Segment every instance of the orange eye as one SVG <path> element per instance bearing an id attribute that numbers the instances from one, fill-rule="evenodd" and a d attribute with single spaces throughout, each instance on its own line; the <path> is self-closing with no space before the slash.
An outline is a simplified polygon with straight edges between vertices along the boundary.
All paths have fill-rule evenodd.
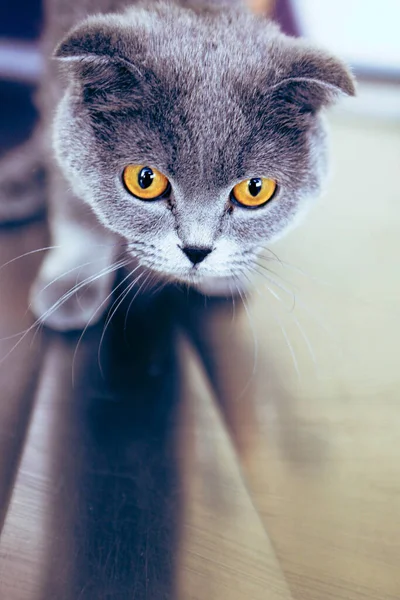
<path id="1" fill-rule="evenodd" d="M 253 178 L 244 181 L 238 184 L 233 188 L 232 193 L 233 199 L 242 206 L 249 208 L 257 208 L 263 206 L 273 197 L 277 187 L 277 184 L 274 180 L 266 178 Z"/>
<path id="2" fill-rule="evenodd" d="M 169 181 L 161 172 L 154 168 L 142 165 L 128 165 L 123 172 L 123 181 L 128 191 L 141 200 L 154 200 L 162 196 L 167 190 L 169 186 Z"/>

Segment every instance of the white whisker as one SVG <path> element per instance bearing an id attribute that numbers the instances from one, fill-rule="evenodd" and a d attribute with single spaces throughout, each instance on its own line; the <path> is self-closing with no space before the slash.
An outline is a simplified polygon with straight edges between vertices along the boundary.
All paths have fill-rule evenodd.
<path id="1" fill-rule="evenodd" d="M 103 369 L 101 363 L 101 350 L 104 338 L 105 338 L 106 332 L 111 321 L 118 309 L 124 301 L 127 296 L 138 280 L 142 277 L 143 273 L 140 273 L 138 277 L 132 282 L 128 285 L 127 289 L 122 291 L 114 302 L 110 309 L 110 313 L 107 317 L 103 330 L 99 344 L 98 353 L 98 362 L 101 373 L 104 379 L 104 374 Z M 139 267 L 139 265 L 133 272 L 129 272 L 127 276 L 123 279 L 113 291 L 113 293 L 126 282 Z"/>
<path id="2" fill-rule="evenodd" d="M 49 250 L 62 248 L 60 247 L 62 246 L 49 246 L 37 249 L 25 253 L 13 258 L 2 265 L 0 267 L 0 271 L 1 271 L 6 267 L 12 264 L 18 260 L 28 256 L 32 255 Z"/>
<path id="3" fill-rule="evenodd" d="M 241 299 L 245 310 L 252 335 L 253 339 L 253 372 L 252 370 L 253 376 L 255 375 L 258 361 L 258 341 L 254 327 L 254 323 L 249 310 L 239 286 L 236 286 L 239 295 Z"/>
<path id="4" fill-rule="evenodd" d="M 61 304 L 68 300 L 71 295 L 71 292 L 67 292 L 66 294 L 51 307 L 46 311 L 44 315 L 35 320 L 33 324 L 24 331 L 16 335 L 21 335 L 20 339 L 14 345 L 10 350 L 0 361 L 0 365 L 3 363 L 25 338 L 35 327 L 37 327 L 33 340 L 39 330 L 41 325 L 44 325 L 46 318 L 52 314 Z M 125 261 L 121 261 L 112 265 L 95 276 L 88 278 L 79 285 L 84 286 L 90 279 L 94 280 L 108 273 L 111 273 L 119 268 L 125 264 Z"/>
<path id="5" fill-rule="evenodd" d="M 58 245 L 50 246 L 39 248 L 29 251 L 11 259 L 5 263 L 0 266 L 0 272 L 6 267 L 12 264 L 18 260 L 26 257 L 32 255 L 42 252 L 60 249 L 64 246 Z M 118 242 L 120 243 L 108 244 L 103 244 L 90 246 L 94 248 L 101 247 L 111 247 L 121 245 L 119 246 L 123 247 L 124 243 Z"/>
<path id="6" fill-rule="evenodd" d="M 285 340 L 292 358 L 293 364 L 297 375 L 300 380 L 300 374 L 299 367 L 295 352 L 293 347 L 290 341 L 285 328 L 282 323 L 280 319 L 278 319 L 274 314 L 273 317 L 275 319 L 279 326 L 281 330 L 283 336 Z"/>
<path id="7" fill-rule="evenodd" d="M 236 312 L 236 307 L 235 298 L 232 287 L 231 286 L 229 282 L 229 288 L 232 300 L 232 318 L 231 323 L 233 324 L 235 320 Z"/>
<path id="8" fill-rule="evenodd" d="M 41 326 L 45 325 L 45 321 L 63 304 L 67 301 L 82 288 L 91 283 L 104 276 L 113 272 L 124 265 L 124 264 L 129 262 L 126 258 L 121 260 L 113 265 L 109 265 L 94 275 L 90 276 L 78 284 L 74 286 L 69 290 L 42 315 L 38 320 L 39 326 L 37 332 Z"/>
<path id="9" fill-rule="evenodd" d="M 121 287 L 131 274 L 130 272 L 127 277 L 126 277 L 115 287 L 113 287 L 111 291 L 107 296 L 100 304 L 94 312 L 90 318 L 79 338 L 74 352 L 72 364 L 72 381 L 74 387 L 74 382 L 75 362 L 78 350 L 80 345 L 87 330 L 92 322 L 94 318 L 97 313 L 112 296 L 119 287 Z M 127 260 L 121 267 L 127 266 L 131 262 Z M 100 363 L 99 366 L 103 376 L 103 372 Z M 99 356 L 100 349 L 99 348 L 98 355 Z"/>
<path id="10" fill-rule="evenodd" d="M 327 287 L 334 289 L 334 285 L 317 277 L 306 272 L 302 269 L 297 266 L 290 263 L 288 261 L 282 260 L 277 257 L 276 263 L 277 261 L 283 268 L 287 268 L 292 270 L 292 271 L 301 275 L 309 280 Z M 259 253 L 258 258 L 268 261 L 275 260 L 265 256 Z"/>
<path id="11" fill-rule="evenodd" d="M 296 318 L 294 314 L 290 314 L 300 332 L 302 336 L 314 365 L 318 364 L 314 350 L 309 339 L 297 318 Z"/>
<path id="12" fill-rule="evenodd" d="M 148 275 L 139 287 L 138 289 L 131 300 L 127 310 L 126 312 L 124 324 L 124 330 L 126 330 L 127 324 L 128 319 L 130 310 L 133 303 L 137 297 L 138 295 L 149 280 L 150 276 L 151 276 L 151 272 L 150 271 Z M 136 279 L 134 283 L 135 284 L 137 283 L 138 279 Z"/>
<path id="13" fill-rule="evenodd" d="M 273 259 L 270 258 L 272 257 L 266 257 L 262 256 L 259 252 L 256 252 L 257 255 L 267 260 L 274 260 L 274 261 L 279 263 L 282 267 L 284 265 L 284 261 L 282 261 L 278 255 L 269 248 L 265 247 L 262 247 L 262 250 L 265 251 L 269 252 L 272 255 Z"/>
<path id="14" fill-rule="evenodd" d="M 258 273 L 262 276 L 273 285 L 292 297 L 293 304 L 291 310 L 294 311 L 296 304 L 296 296 L 295 292 L 291 290 L 281 283 L 277 281 L 269 275 L 275 275 L 282 280 L 282 279 L 279 275 L 263 266 L 263 265 L 258 264 L 259 267 L 264 268 L 267 273 Z M 283 283 L 288 283 L 287 281 Z"/>
<path id="15" fill-rule="evenodd" d="M 293 311 L 290 311 L 290 316 L 296 325 L 300 332 L 305 343 L 314 365 L 318 364 L 313 348 L 309 339 L 304 330 L 301 326 L 298 320 Z M 281 304 L 283 304 L 282 298 L 272 289 L 266 284 L 266 287 L 269 293 Z M 286 340 L 287 333 L 285 337 Z M 297 359 L 296 362 L 297 365 Z"/>

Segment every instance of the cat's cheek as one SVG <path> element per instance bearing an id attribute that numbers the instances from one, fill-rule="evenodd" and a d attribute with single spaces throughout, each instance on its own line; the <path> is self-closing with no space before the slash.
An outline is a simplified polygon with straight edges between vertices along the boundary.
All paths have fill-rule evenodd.
<path id="1" fill-rule="evenodd" d="M 146 239 L 148 245 L 147 249 L 143 252 L 142 261 L 147 266 L 162 273 L 172 276 L 179 276 L 189 265 L 187 260 L 179 246 L 179 239 L 175 232 L 172 228 L 164 227 L 165 233 L 158 231 L 158 233 L 150 232 L 144 239 L 143 235 L 141 240 Z"/>
<path id="2" fill-rule="evenodd" d="M 224 235 L 224 237 L 219 238 L 214 246 L 214 250 L 207 259 L 207 268 L 212 271 L 218 276 L 224 276 L 230 273 L 235 263 L 235 257 L 240 256 L 242 252 L 242 245 L 239 240 L 235 241 L 232 236 Z"/>
<path id="3" fill-rule="evenodd" d="M 306 194 L 296 200 L 291 210 L 287 212 L 282 211 L 282 213 L 274 225 L 269 228 L 270 237 L 269 238 L 269 243 L 274 243 L 302 224 L 304 220 L 317 201 L 320 196 L 320 190 L 319 188 L 312 193 Z"/>
<path id="4" fill-rule="evenodd" d="M 74 194 L 82 200 L 93 206 L 95 205 L 94 193 L 97 181 L 95 168 L 91 167 L 92 155 L 90 140 L 90 134 L 87 130 L 87 125 L 82 118 L 77 119 L 74 115 L 73 104 L 71 98 L 71 94 L 68 90 L 59 103 L 55 115 L 52 128 L 52 145 L 55 158 L 62 173 L 70 185 Z"/>
<path id="5" fill-rule="evenodd" d="M 268 205 L 259 209 L 251 210 L 236 208 L 232 217 L 231 234 L 237 241 L 245 246 L 251 244 L 260 245 L 274 243 L 300 224 L 311 208 L 320 194 L 318 186 L 312 193 L 303 192 L 303 194 L 292 192 L 288 192 L 274 200 Z"/>

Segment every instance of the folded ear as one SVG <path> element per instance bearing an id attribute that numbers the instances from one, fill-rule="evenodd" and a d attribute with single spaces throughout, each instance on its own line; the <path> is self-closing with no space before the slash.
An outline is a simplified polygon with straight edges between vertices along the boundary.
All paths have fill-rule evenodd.
<path id="1" fill-rule="evenodd" d="M 132 61 L 130 56 L 136 56 L 139 64 L 141 51 L 139 42 L 123 23 L 121 16 L 110 16 L 104 17 L 92 17 L 84 21 L 69 32 L 56 48 L 53 57 L 62 62 L 74 81 L 81 87 L 83 101 L 95 110 L 111 110 L 123 108 L 127 105 L 131 106 L 140 96 L 140 84 L 144 80 L 139 66 Z"/>
<path id="2" fill-rule="evenodd" d="M 128 27 L 126 23 L 121 15 L 100 15 L 87 18 L 71 29 L 64 39 L 59 43 L 54 52 L 54 57 L 64 61 L 73 61 L 84 60 L 90 57 L 124 59 L 128 48 L 128 43 L 135 51 L 139 46 L 139 41 L 133 34 L 132 27 Z"/>
<path id="3" fill-rule="evenodd" d="M 283 48 L 276 73 L 278 81 L 267 90 L 276 98 L 297 105 L 301 112 L 316 112 L 322 107 L 332 104 L 342 95 L 354 96 L 356 92 L 355 87 L 355 80 L 347 66 L 340 60 L 321 50 L 318 50 L 307 45 L 301 40 L 295 40 L 290 39 L 290 46 Z"/>

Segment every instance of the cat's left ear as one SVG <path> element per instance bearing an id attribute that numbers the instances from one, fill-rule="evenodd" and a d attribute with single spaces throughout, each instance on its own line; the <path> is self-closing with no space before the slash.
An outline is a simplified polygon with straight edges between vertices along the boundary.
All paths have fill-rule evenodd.
<path id="1" fill-rule="evenodd" d="M 277 82 L 267 90 L 275 97 L 296 105 L 304 112 L 317 112 L 321 107 L 331 105 L 343 95 L 354 96 L 356 92 L 355 79 L 346 65 L 340 60 L 325 51 L 311 47 L 302 40 L 285 38 L 290 40 L 289 47 L 283 48 L 278 61 L 278 67 L 276 73 Z"/>

